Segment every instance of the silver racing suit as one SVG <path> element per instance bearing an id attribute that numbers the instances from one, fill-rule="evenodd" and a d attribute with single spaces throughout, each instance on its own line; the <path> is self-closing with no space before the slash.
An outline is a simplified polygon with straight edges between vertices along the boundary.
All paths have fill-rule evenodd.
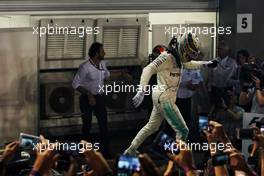
<path id="1" fill-rule="evenodd" d="M 173 55 L 163 52 L 151 63 L 144 68 L 141 76 L 140 85 L 143 87 L 147 85 L 150 79 L 153 74 L 157 74 L 157 86 L 153 90 L 152 94 L 153 104 L 153 109 L 150 118 L 148 122 L 138 133 L 132 142 L 131 145 L 126 152 L 129 152 L 130 148 L 135 151 L 143 142 L 147 137 L 156 132 L 159 128 L 164 118 L 176 133 L 176 139 L 180 139 L 186 141 L 189 131 L 187 126 L 178 108 L 175 103 L 176 99 L 176 96 L 181 78 L 182 69 L 177 66 L 176 60 Z M 191 61 L 189 62 L 182 63 L 183 68 L 190 69 L 199 69 L 209 63 L 208 61 Z"/>

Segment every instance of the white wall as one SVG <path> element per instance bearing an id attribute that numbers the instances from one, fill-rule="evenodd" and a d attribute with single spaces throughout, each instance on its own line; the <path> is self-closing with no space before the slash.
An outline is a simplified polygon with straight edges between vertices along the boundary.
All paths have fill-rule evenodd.
<path id="1" fill-rule="evenodd" d="M 37 43 L 37 37 L 32 35 L 31 29 L 7 29 L 1 29 L 0 32 L 0 76 L 0 125 L 0 141 L 4 141 L 18 139 L 20 132 L 25 132 L 33 134 L 37 133 L 37 120 L 38 116 L 37 109 Z"/>
<path id="2" fill-rule="evenodd" d="M 213 23 L 215 27 L 216 25 L 216 12 L 189 12 L 191 13 L 183 12 L 179 12 L 175 13 L 149 13 L 150 28 L 151 30 L 151 25 L 166 24 L 188 24 L 197 23 Z M 149 50 L 150 54 L 152 50 L 152 34 L 153 33 L 149 32 Z M 215 45 L 216 41 L 214 37 L 214 39 L 214 46 L 217 46 Z M 215 55 L 215 48 L 214 50 L 214 57 Z"/>
<path id="3" fill-rule="evenodd" d="M 0 28 L 21 28 L 30 27 L 31 25 L 30 20 L 30 16 L 28 15 L 0 15 Z"/>

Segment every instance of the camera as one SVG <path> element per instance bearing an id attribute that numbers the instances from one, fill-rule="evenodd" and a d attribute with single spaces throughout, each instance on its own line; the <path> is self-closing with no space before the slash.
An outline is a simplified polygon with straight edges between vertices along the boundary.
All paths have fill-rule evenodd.
<path id="1" fill-rule="evenodd" d="M 242 86 L 243 87 L 252 88 L 254 85 L 254 83 L 252 79 L 252 75 L 260 79 L 261 81 L 261 87 L 264 87 L 264 73 L 263 69 L 259 68 L 257 65 L 253 64 L 245 64 L 241 67 L 240 71 L 240 74 L 239 79 Z"/>
<path id="2" fill-rule="evenodd" d="M 165 156 L 167 156 L 167 152 L 171 153 L 172 154 L 177 155 L 180 151 L 178 146 L 175 141 L 176 140 L 162 131 L 160 132 L 159 132 L 157 136 L 154 140 L 155 149 L 156 149 L 158 153 L 162 153 Z"/>
<path id="3" fill-rule="evenodd" d="M 237 129 L 237 139 L 252 139 L 256 134 L 256 129 L 252 128 L 243 128 L 245 129 L 241 128 L 243 129 Z"/>
<path id="4" fill-rule="evenodd" d="M 34 148 L 37 144 L 41 142 L 40 137 L 24 133 L 20 133 L 20 137 L 19 138 L 20 144 L 23 150 L 34 150 Z"/>
<path id="5" fill-rule="evenodd" d="M 121 155 L 118 159 L 117 166 L 117 176 L 130 176 L 134 173 L 136 172 L 140 172 L 140 165 L 139 158 L 134 156 L 125 155 Z"/>
<path id="6" fill-rule="evenodd" d="M 24 133 L 20 133 L 19 138 L 20 145 L 19 150 L 18 150 L 7 164 L 6 167 L 7 172 L 6 175 L 21 175 L 20 173 L 24 172 L 27 173 L 33 168 L 31 168 L 32 166 L 31 165 L 34 158 L 31 154 L 35 155 L 34 148 L 37 144 L 41 142 L 40 138 L 37 136 L 32 135 Z M 6 145 L 8 144 L 7 142 Z"/>
<path id="7" fill-rule="evenodd" d="M 240 139 L 251 139 L 256 135 L 257 131 L 255 128 L 245 128 L 241 129 L 237 129 L 237 138 Z M 249 122 L 248 126 L 255 124 L 256 127 L 259 128 L 263 135 L 264 133 L 264 118 L 261 118 L 261 119 L 258 117 L 253 117 L 253 119 Z"/>
<path id="8" fill-rule="evenodd" d="M 206 115 L 200 115 L 199 118 L 199 132 L 203 132 L 203 130 L 208 130 L 209 124 L 208 120 L 208 116 Z"/>
<path id="9" fill-rule="evenodd" d="M 254 118 L 250 121 L 249 125 L 255 124 L 255 126 L 259 128 L 261 130 L 262 127 L 263 129 L 264 123 L 264 117 L 260 119 L 260 117 L 252 117 Z"/>

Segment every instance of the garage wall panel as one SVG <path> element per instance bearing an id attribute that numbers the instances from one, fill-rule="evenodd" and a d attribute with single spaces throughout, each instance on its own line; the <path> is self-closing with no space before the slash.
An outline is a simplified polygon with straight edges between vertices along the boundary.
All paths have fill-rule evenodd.
<path id="1" fill-rule="evenodd" d="M 37 120 L 38 116 L 37 111 L 37 37 L 33 35 L 31 30 L 19 30 L 12 31 L 0 30 L 0 76 L 0 125 L 0 142 L 18 139 L 20 131 L 33 134 L 37 134 Z"/>

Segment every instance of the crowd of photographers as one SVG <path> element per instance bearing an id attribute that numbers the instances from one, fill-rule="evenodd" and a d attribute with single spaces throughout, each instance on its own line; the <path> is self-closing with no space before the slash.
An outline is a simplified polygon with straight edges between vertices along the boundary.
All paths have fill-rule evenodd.
<path id="1" fill-rule="evenodd" d="M 218 176 L 233 175 L 237 172 L 242 172 L 246 175 L 263 175 L 263 163 L 264 157 L 263 153 L 264 141 L 264 136 L 256 126 L 251 128 L 253 128 L 257 131 L 252 139 L 254 146 L 251 155 L 258 157 L 259 164 L 253 170 L 249 165 L 241 152 L 231 145 L 231 147 L 226 148 L 221 152 L 228 156 L 228 162 L 222 162 L 216 158 L 220 154 L 217 150 L 210 148 L 210 154 L 212 159 L 208 160 L 207 164 L 204 168 L 204 175 L 214 175 Z M 131 171 L 131 175 L 155 176 L 164 175 L 178 175 L 174 171 L 173 167 L 179 167 L 187 176 L 200 175 L 193 160 L 192 151 L 185 147 L 185 149 L 181 150 L 177 154 L 167 153 L 168 158 L 173 162 L 173 165 L 156 166 L 155 162 L 146 154 L 141 154 L 138 156 L 140 163 L 140 170 L 133 173 Z M 89 169 L 80 166 L 79 161 L 77 162 L 76 158 L 70 157 L 70 162 L 68 167 L 64 171 L 63 175 L 72 176 L 77 175 L 77 171 L 82 169 L 82 172 L 79 172 L 79 175 L 88 176 L 105 176 L 118 175 L 116 165 L 113 161 L 107 161 L 99 151 L 91 150 L 85 150 L 81 156 L 84 161 L 82 164 L 89 165 Z M 54 149 L 56 147 L 50 147 L 45 150 L 36 150 L 35 152 L 36 158 L 32 167 L 28 171 L 30 176 L 56 175 L 55 172 L 58 166 L 58 162 L 62 156 Z M 7 144 L 1 155 L 1 175 L 12 175 L 12 172 L 17 168 L 7 167 L 19 150 L 21 144 L 17 141 Z M 208 130 L 203 130 L 208 143 L 220 142 L 224 144 L 231 143 L 223 127 L 220 123 L 214 121 L 210 121 Z M 39 143 L 37 148 L 41 148 L 41 145 L 47 145 L 47 139 L 41 136 L 41 143 Z M 176 141 L 176 145 L 184 145 L 184 141 Z M 80 142 L 84 144 L 88 142 L 84 141 Z M 57 145 L 55 143 L 48 145 Z M 122 174 L 126 176 L 130 174 Z M 20 175 L 17 172 L 16 175 Z"/>
<path id="2" fill-rule="evenodd" d="M 263 88 L 264 78 L 264 73 L 263 60 L 258 60 L 251 56 L 247 50 L 243 49 L 239 50 L 236 55 L 236 60 L 230 56 L 230 48 L 223 42 L 219 44 L 218 52 L 219 54 L 218 60 L 219 62 L 217 68 L 213 69 L 209 76 L 209 86 L 208 90 L 210 98 L 211 109 L 209 113 L 209 118 L 222 124 L 224 127 L 230 139 L 235 146 L 240 150 L 242 146 L 241 140 L 238 140 L 236 136 L 236 128 L 242 128 L 242 119 L 244 112 L 263 114 L 264 112 L 264 92 Z"/>

